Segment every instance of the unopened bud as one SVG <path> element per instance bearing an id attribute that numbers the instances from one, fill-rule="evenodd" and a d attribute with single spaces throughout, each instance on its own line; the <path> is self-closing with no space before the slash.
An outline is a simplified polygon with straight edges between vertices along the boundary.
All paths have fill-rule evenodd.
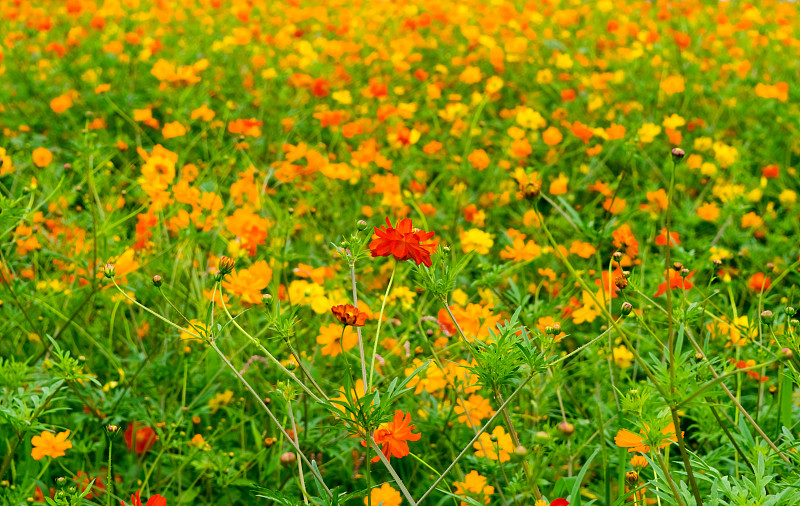
<path id="1" fill-rule="evenodd" d="M 620 262 L 623 256 L 623 255 L 619 250 L 612 255 L 614 262 L 615 260 L 618 264 Z"/>
<path id="2" fill-rule="evenodd" d="M 770 324 L 773 320 L 773 315 L 772 311 L 768 310 L 764 310 L 761 314 L 761 320 L 766 324 Z"/>
<path id="3" fill-rule="evenodd" d="M 791 349 L 787 348 L 782 348 L 779 353 L 779 356 L 781 360 L 787 360 L 792 359 L 793 355 L 793 353 Z"/>
<path id="4" fill-rule="evenodd" d="M 159 275 L 154 275 L 152 279 L 153 283 L 155 287 L 161 287 L 162 283 L 162 277 Z"/>
<path id="5" fill-rule="evenodd" d="M 115 277 L 115 265 L 110 263 L 107 263 L 104 267 L 104 276 L 110 279 Z"/>
<path id="6" fill-rule="evenodd" d="M 633 309 L 633 305 L 627 301 L 622 304 L 621 308 L 621 312 L 623 316 L 627 316 L 631 313 Z"/>
<path id="7" fill-rule="evenodd" d="M 280 462 L 282 466 L 287 467 L 295 463 L 297 458 L 294 452 L 284 452 L 280 458 Z"/>
<path id="8" fill-rule="evenodd" d="M 221 275 L 225 275 L 231 273 L 235 265 L 235 260 L 231 258 L 226 256 L 222 256 L 219 260 L 218 268 Z"/>
<path id="9" fill-rule="evenodd" d="M 639 480 L 639 476 L 638 472 L 634 471 L 630 471 L 625 474 L 625 480 L 630 484 L 636 484 Z"/>
<path id="10" fill-rule="evenodd" d="M 674 159 L 678 161 L 684 158 L 685 154 L 685 151 L 680 148 L 677 148 L 677 147 L 672 149 L 671 154 L 673 158 Z"/>
<path id="11" fill-rule="evenodd" d="M 682 270 L 681 268 L 680 275 L 685 278 L 689 276 L 690 272 L 689 269 L 685 268 L 683 268 Z"/>
<path id="12" fill-rule="evenodd" d="M 558 429 L 564 437 L 570 437 L 574 434 L 575 430 L 574 425 L 565 421 L 558 424 Z"/>
<path id="13" fill-rule="evenodd" d="M 785 308 L 785 313 L 788 315 L 786 316 L 792 317 L 796 314 L 796 310 L 794 307 L 790 306 L 789 306 Z"/>
<path id="14" fill-rule="evenodd" d="M 683 269 L 683 264 L 679 262 L 674 262 L 672 267 L 674 271 L 681 271 L 682 267 Z"/>
<path id="15" fill-rule="evenodd" d="M 615 285 L 618 289 L 623 290 L 628 286 L 629 282 L 627 278 L 623 276 L 617 276 L 614 280 Z"/>
<path id="16" fill-rule="evenodd" d="M 366 221 L 362 220 L 358 220 L 357 224 L 357 228 L 359 231 L 363 231 L 367 229 L 368 225 Z"/>
<path id="17" fill-rule="evenodd" d="M 262 297 L 262 301 L 267 307 L 271 306 L 274 300 L 273 296 L 270 294 L 263 294 Z"/>

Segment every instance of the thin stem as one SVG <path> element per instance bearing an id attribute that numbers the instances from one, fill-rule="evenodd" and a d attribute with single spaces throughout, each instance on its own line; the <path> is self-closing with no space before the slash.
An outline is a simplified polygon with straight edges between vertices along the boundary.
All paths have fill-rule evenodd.
<path id="1" fill-rule="evenodd" d="M 290 399 L 287 396 L 287 403 L 290 420 L 295 439 L 295 443 L 299 454 L 299 437 L 294 415 Z M 302 466 L 302 461 L 299 457 L 297 460 L 299 481 L 300 482 L 304 503 L 308 505 L 308 492 L 307 494 L 305 483 Z"/>
<path id="2" fill-rule="evenodd" d="M 223 297 L 221 295 L 220 299 L 221 305 L 226 314 L 230 319 L 234 326 L 238 329 L 266 355 L 268 359 L 274 363 L 283 372 L 291 378 L 309 395 L 316 401 L 320 403 L 320 399 L 298 378 L 287 369 L 256 339 L 240 326 L 234 317 L 230 313 L 225 304 Z M 309 379 L 312 384 L 326 400 L 328 397 L 315 381 L 300 360 L 298 360 L 298 366 Z"/>
<path id="3" fill-rule="evenodd" d="M 367 392 L 368 382 L 366 366 L 366 360 L 364 350 L 361 327 L 356 327 L 356 329 L 358 340 L 358 346 L 362 372 L 362 379 L 364 386 L 364 395 Z M 354 305 L 358 309 L 358 304 L 357 285 L 355 275 L 355 263 L 354 261 L 350 263 L 351 282 Z"/>
<path id="4" fill-rule="evenodd" d="M 412 506 L 417 506 L 417 504 L 407 489 L 399 476 L 391 465 L 389 461 L 374 441 L 372 434 L 369 434 L 367 438 L 369 442 L 370 447 L 376 451 L 378 456 L 393 478 L 408 502 Z"/>
<path id="5" fill-rule="evenodd" d="M 679 506 L 683 506 L 683 502 L 679 495 L 674 482 L 663 458 L 658 450 L 655 450 L 654 452 L 661 467 L 664 472 L 665 477 L 672 492 Z"/>
<path id="6" fill-rule="evenodd" d="M 375 340 L 373 346 L 373 350 L 370 367 L 368 387 L 366 391 L 372 391 L 373 378 L 375 366 L 375 360 L 377 353 L 378 342 L 385 306 L 393 281 L 397 266 L 397 262 L 395 262 L 392 271 L 382 303 L 377 325 Z"/>
<path id="7" fill-rule="evenodd" d="M 235 376 L 239 379 L 256 399 L 261 406 L 281 433 L 290 443 L 294 448 L 299 456 L 308 466 L 327 494 L 330 499 L 334 496 L 325 483 L 322 477 L 314 466 L 310 463 L 305 455 L 301 452 L 299 447 L 293 438 L 289 437 L 288 433 L 283 429 L 282 425 L 263 400 L 255 391 L 252 386 L 248 383 L 217 346 L 215 342 L 211 341 L 207 344 L 213 349 L 233 372 Z"/>
<path id="8" fill-rule="evenodd" d="M 489 419 L 484 425 L 453 461 L 421 497 L 417 502 L 419 504 L 430 494 L 452 469 L 463 456 L 472 446 L 479 437 L 494 421 L 501 413 L 502 410 L 507 406 L 510 401 L 514 399 L 519 392 L 530 382 L 533 377 L 531 373 L 523 382 L 505 401 L 495 413 Z"/>

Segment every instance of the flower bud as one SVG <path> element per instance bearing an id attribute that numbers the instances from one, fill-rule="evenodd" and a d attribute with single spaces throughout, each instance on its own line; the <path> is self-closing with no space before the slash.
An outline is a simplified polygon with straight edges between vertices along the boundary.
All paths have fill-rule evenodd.
<path id="1" fill-rule="evenodd" d="M 514 453 L 521 456 L 524 456 L 528 454 L 528 452 L 527 448 L 521 445 L 520 445 L 515 448 L 515 449 Z"/>
<path id="2" fill-rule="evenodd" d="M 113 425 L 107 425 L 105 428 L 106 432 L 110 435 L 112 435 L 116 434 L 119 430 L 119 426 Z"/>
<path id="3" fill-rule="evenodd" d="M 56 479 L 56 485 L 59 486 L 63 486 L 66 484 L 67 480 L 65 477 L 61 476 Z"/>
<path id="4" fill-rule="evenodd" d="M 625 474 L 625 479 L 628 483 L 632 485 L 637 483 L 639 479 L 639 475 L 638 472 L 634 471 L 630 471 Z"/>
<path id="5" fill-rule="evenodd" d="M 682 268 L 680 272 L 681 277 L 685 277 L 689 276 L 690 272 L 689 269 L 685 268 Z"/>
<path id="6" fill-rule="evenodd" d="M 116 273 L 114 264 L 108 263 L 104 266 L 104 276 L 110 279 L 115 277 L 115 273 Z"/>
<path id="7" fill-rule="evenodd" d="M 632 304 L 626 301 L 622 304 L 621 308 L 621 312 L 623 316 L 627 316 L 632 312 L 633 308 Z"/>
<path id="8" fill-rule="evenodd" d="M 678 147 L 672 149 L 671 154 L 674 160 L 678 161 L 684 158 L 685 154 L 685 151 L 680 148 L 676 148 Z"/>
<path id="9" fill-rule="evenodd" d="M 618 289 L 623 290 L 628 286 L 629 282 L 627 278 L 623 276 L 616 276 L 614 280 L 615 285 Z"/>
<path id="10" fill-rule="evenodd" d="M 779 358 L 782 360 L 787 360 L 792 359 L 793 355 L 793 353 L 791 349 L 787 348 L 782 348 L 779 353 Z"/>
<path id="11" fill-rule="evenodd" d="M 162 283 L 162 277 L 159 275 L 154 275 L 152 279 L 153 283 L 155 287 L 161 287 Z"/>
<path id="12" fill-rule="evenodd" d="M 785 313 L 788 315 L 786 316 L 792 317 L 796 314 L 796 310 L 794 307 L 790 306 L 789 306 L 785 308 Z"/>
<path id="13" fill-rule="evenodd" d="M 557 323 L 554 323 L 552 327 L 553 329 L 553 334 L 555 335 L 559 335 L 557 334 L 561 333 L 561 327 L 560 323 L 556 322 Z"/>
<path id="14" fill-rule="evenodd" d="M 225 275 L 231 273 L 235 265 L 235 260 L 231 258 L 226 256 L 222 256 L 219 260 L 218 268 L 221 275 Z"/>
<path id="15" fill-rule="evenodd" d="M 280 462 L 282 466 L 286 467 L 291 465 L 296 462 L 297 458 L 294 452 L 284 452 L 280 457 Z"/>
<path id="16" fill-rule="evenodd" d="M 761 319 L 765 324 L 769 324 L 772 323 L 773 319 L 773 315 L 772 311 L 769 310 L 765 310 L 761 312 Z"/>
<path id="17" fill-rule="evenodd" d="M 613 260 L 617 262 L 618 263 L 620 262 L 623 256 L 622 252 L 618 251 L 612 255 Z"/>
<path id="18" fill-rule="evenodd" d="M 267 307 L 271 306 L 274 300 L 273 296 L 270 294 L 263 294 L 262 297 L 262 301 Z"/>
<path id="19" fill-rule="evenodd" d="M 357 228 L 359 231 L 363 231 L 367 229 L 368 225 L 366 221 L 362 220 L 358 220 L 357 224 Z"/>
<path id="20" fill-rule="evenodd" d="M 558 424 L 558 429 L 564 437 L 570 437 L 574 434 L 575 430 L 574 425 L 565 421 Z"/>
<path id="21" fill-rule="evenodd" d="M 674 271 L 676 271 L 677 272 L 682 270 L 683 268 L 683 264 L 679 262 L 674 262 L 672 267 Z"/>
<path id="22" fill-rule="evenodd" d="M 546 326 L 545 329 L 545 334 L 550 335 L 554 334 L 554 328 L 551 326 Z"/>
<path id="23" fill-rule="evenodd" d="M 264 441 L 265 447 L 269 448 L 270 447 L 275 443 L 275 439 L 271 437 L 268 437 L 264 439 Z"/>

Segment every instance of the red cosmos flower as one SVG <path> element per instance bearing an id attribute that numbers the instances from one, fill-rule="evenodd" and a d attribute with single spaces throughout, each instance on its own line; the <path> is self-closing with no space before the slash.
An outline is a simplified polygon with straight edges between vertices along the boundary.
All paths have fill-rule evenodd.
<path id="1" fill-rule="evenodd" d="M 696 270 L 690 272 L 685 278 L 681 275 L 680 271 L 676 271 L 672 269 L 669 269 L 669 281 L 670 289 L 682 288 L 685 290 L 691 289 L 694 285 L 690 281 Z M 667 282 L 665 281 L 659 285 L 658 290 L 655 295 L 655 297 L 659 297 L 665 293 L 667 289 Z"/>
<path id="2" fill-rule="evenodd" d="M 432 266 L 431 255 L 437 246 L 433 243 L 422 243 L 434 237 L 434 232 L 427 232 L 413 229 L 411 220 L 407 218 L 403 219 L 397 224 L 396 229 L 386 217 L 387 229 L 375 227 L 375 235 L 369 246 L 372 256 L 376 257 L 380 256 L 387 257 L 391 255 L 395 257 L 397 261 L 414 260 L 418 265 L 423 264 L 428 267 Z"/>
<path id="3" fill-rule="evenodd" d="M 377 445 L 382 446 L 381 450 L 388 460 L 392 457 L 401 458 L 410 454 L 410 452 L 407 441 L 417 441 L 421 438 L 421 434 L 412 432 L 416 426 L 410 424 L 410 413 L 405 414 L 400 410 L 396 410 L 393 421 L 383 425 L 374 432 L 373 437 Z M 381 459 L 377 455 L 371 462 L 376 462 Z M 362 446 L 367 446 L 366 441 L 361 441 Z"/>
<path id="4" fill-rule="evenodd" d="M 570 503 L 566 500 L 562 498 L 557 498 L 552 501 L 549 506 L 569 506 Z"/>
<path id="5" fill-rule="evenodd" d="M 771 278 L 765 275 L 764 273 L 759 272 L 752 275 L 749 280 L 748 285 L 750 289 L 755 291 L 768 290 L 771 285 Z"/>
<path id="6" fill-rule="evenodd" d="M 334 315 L 340 322 L 346 326 L 349 325 L 357 327 L 364 326 L 365 322 L 368 317 L 367 313 L 358 310 L 355 306 L 348 304 L 338 305 L 332 307 L 331 310 Z"/>
<path id="7" fill-rule="evenodd" d="M 150 497 L 145 506 L 167 506 L 166 498 L 157 494 Z M 137 490 L 136 494 L 131 494 L 131 500 L 132 506 L 143 506 L 140 497 L 140 491 Z M 121 506 L 126 506 L 124 501 L 120 501 Z"/>
<path id="8" fill-rule="evenodd" d="M 134 426 L 141 424 L 138 422 L 134 422 L 129 425 L 124 434 L 124 438 L 127 448 L 134 451 L 138 454 L 144 453 L 150 450 L 157 438 L 155 431 L 150 427 L 144 426 L 138 429 Z"/>

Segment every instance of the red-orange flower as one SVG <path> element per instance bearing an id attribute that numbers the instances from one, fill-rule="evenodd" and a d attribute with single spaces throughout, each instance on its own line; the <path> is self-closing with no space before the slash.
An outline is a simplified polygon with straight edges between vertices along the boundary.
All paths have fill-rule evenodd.
<path id="1" fill-rule="evenodd" d="M 428 267 L 432 266 L 431 255 L 437 246 L 433 243 L 423 243 L 434 236 L 434 232 L 427 232 L 413 229 L 411 220 L 407 218 L 403 219 L 397 224 L 396 229 L 386 217 L 387 229 L 375 227 L 375 235 L 369 246 L 371 253 L 373 257 L 382 256 L 387 257 L 391 255 L 398 261 L 413 259 L 418 265 L 423 264 Z"/>
<path id="2" fill-rule="evenodd" d="M 138 421 L 130 424 L 124 434 L 125 443 L 129 450 L 133 450 L 138 454 L 144 453 L 150 450 L 157 438 L 155 431 L 150 427 L 142 426 Z M 141 428 L 135 428 L 138 424 Z"/>
<path id="3" fill-rule="evenodd" d="M 407 441 L 418 441 L 422 435 L 418 433 L 411 433 L 415 426 L 410 424 L 410 413 L 405 414 L 400 410 L 396 410 L 393 421 L 386 424 L 380 427 L 374 432 L 373 437 L 376 444 L 381 447 L 382 452 L 388 460 L 392 457 L 401 458 L 408 455 L 410 451 L 408 445 Z M 381 458 L 376 456 L 372 461 L 377 462 Z M 362 441 L 362 445 L 366 447 L 366 442 Z"/>
<path id="4" fill-rule="evenodd" d="M 353 305 L 347 304 L 337 305 L 332 307 L 331 310 L 334 315 L 340 322 L 346 326 L 349 325 L 357 327 L 364 326 L 365 322 L 368 317 L 367 313 L 361 311 Z"/>
<path id="5" fill-rule="evenodd" d="M 669 288 L 672 289 L 682 288 L 685 290 L 691 289 L 694 285 L 690 280 L 696 271 L 692 271 L 684 278 L 680 271 L 676 271 L 670 268 L 669 273 Z M 654 296 L 658 297 L 662 295 L 667 291 L 667 282 L 665 281 L 659 285 L 658 290 Z"/>
<path id="6" fill-rule="evenodd" d="M 167 506 L 166 498 L 157 494 L 150 497 L 145 506 Z M 140 491 L 137 490 L 136 494 L 131 494 L 131 500 L 132 506 L 143 506 L 140 497 Z M 126 506 L 124 502 L 120 500 L 121 506 Z"/>
<path id="7" fill-rule="evenodd" d="M 771 278 L 765 275 L 764 273 L 759 272 L 752 275 L 749 280 L 748 286 L 751 290 L 756 291 L 768 290 L 771 285 Z"/>

